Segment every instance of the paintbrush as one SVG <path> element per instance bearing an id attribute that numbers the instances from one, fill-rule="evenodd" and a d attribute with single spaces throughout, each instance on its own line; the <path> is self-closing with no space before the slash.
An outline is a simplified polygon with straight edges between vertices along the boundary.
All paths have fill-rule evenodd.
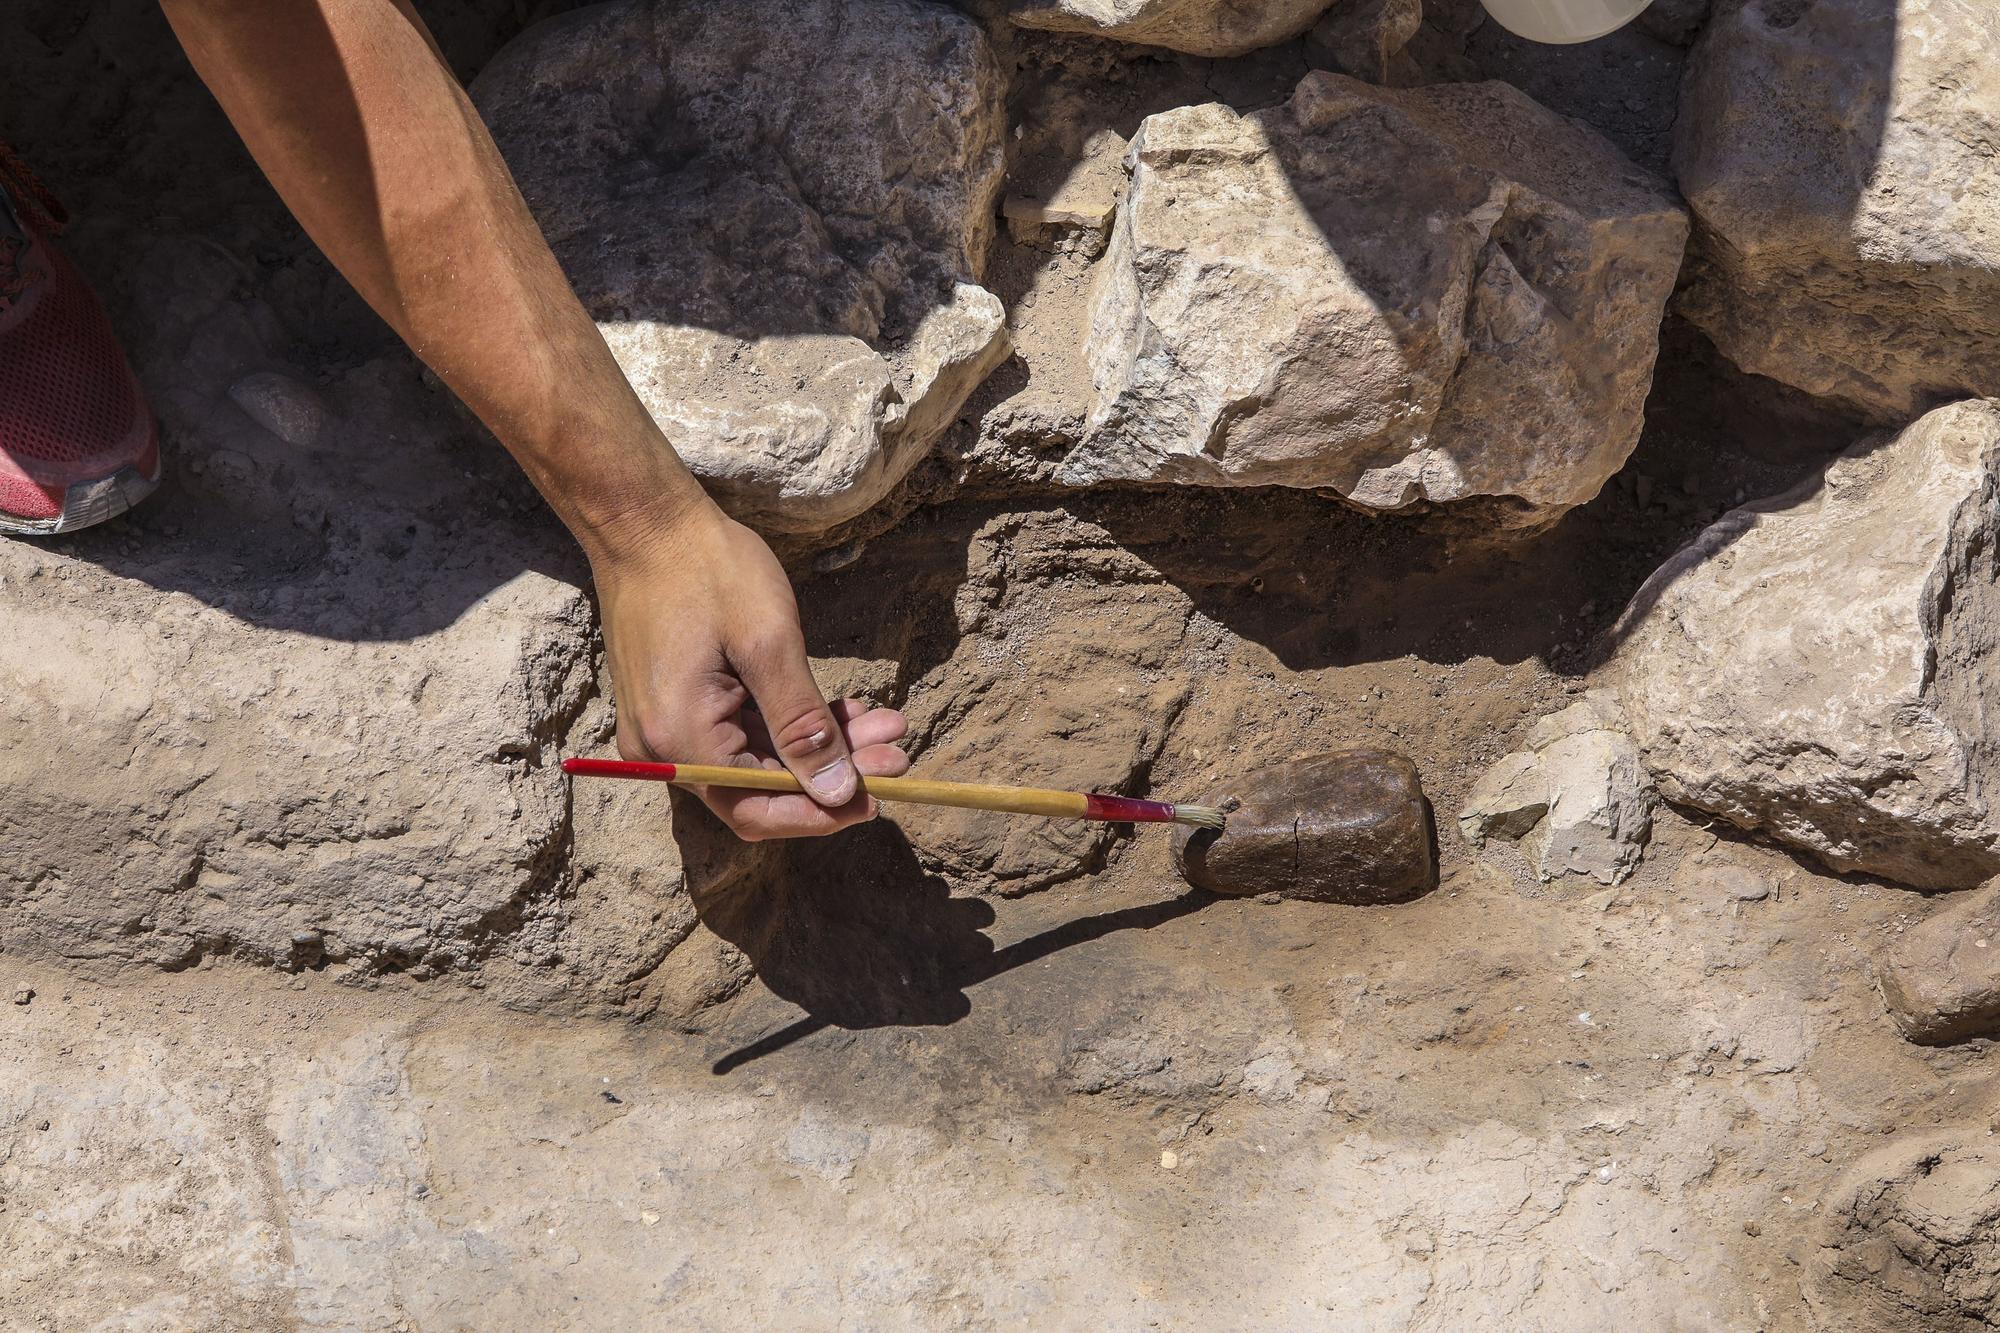
<path id="1" fill-rule="evenodd" d="M 1177 823 L 1220 831 L 1224 826 L 1224 813 L 1212 807 L 1081 792 L 954 782 L 915 778 L 863 777 L 862 790 L 880 800 L 1108 822 Z M 715 786 L 797 794 L 805 789 L 789 771 L 756 768 L 569 758 L 561 765 L 568 775 L 658 781 L 684 786 Z"/>

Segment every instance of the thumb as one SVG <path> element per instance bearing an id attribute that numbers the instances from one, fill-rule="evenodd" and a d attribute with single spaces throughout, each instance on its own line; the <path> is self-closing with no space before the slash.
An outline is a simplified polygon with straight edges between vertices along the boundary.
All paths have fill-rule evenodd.
<path id="1" fill-rule="evenodd" d="M 845 739 L 812 675 L 802 636 L 795 628 L 769 637 L 734 664 L 764 719 L 778 757 L 821 806 L 838 807 L 853 799 L 858 789 L 858 777 Z"/>

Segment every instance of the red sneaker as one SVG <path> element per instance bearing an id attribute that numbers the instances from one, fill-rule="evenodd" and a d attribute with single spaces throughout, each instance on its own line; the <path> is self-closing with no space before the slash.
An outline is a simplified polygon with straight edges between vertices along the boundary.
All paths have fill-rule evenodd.
<path id="1" fill-rule="evenodd" d="M 161 460 L 156 424 L 102 307 L 82 277 L 51 241 L 66 219 L 61 207 L 4 143 L 0 141 L 0 534 L 45 535 L 67 532 L 118 516 L 152 492 L 161 477 Z"/>

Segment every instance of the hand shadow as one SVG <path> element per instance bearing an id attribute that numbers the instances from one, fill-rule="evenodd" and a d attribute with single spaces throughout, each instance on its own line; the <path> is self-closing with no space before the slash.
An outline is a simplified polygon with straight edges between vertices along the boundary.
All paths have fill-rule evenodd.
<path id="1" fill-rule="evenodd" d="M 692 795 L 674 792 L 674 827 L 695 909 L 707 928 L 743 951 L 770 992 L 804 1009 L 818 1024 L 854 1028 L 948 1025 L 971 1011 L 964 984 L 985 974 L 994 946 L 981 930 L 995 921 L 994 909 L 979 899 L 953 898 L 947 883 L 923 870 L 900 828 L 883 818 L 831 838 L 742 845 Z"/>

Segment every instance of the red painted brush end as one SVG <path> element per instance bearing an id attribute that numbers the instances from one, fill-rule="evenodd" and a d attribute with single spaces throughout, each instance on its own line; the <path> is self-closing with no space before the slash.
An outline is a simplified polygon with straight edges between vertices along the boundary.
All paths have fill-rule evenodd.
<path id="1" fill-rule="evenodd" d="M 1175 822 L 1175 806 L 1170 803 L 1094 793 L 1086 795 L 1086 819 L 1113 822 Z"/>
<path id="2" fill-rule="evenodd" d="M 563 772 L 572 776 L 579 776 L 646 779 L 668 782 L 674 781 L 677 774 L 676 766 L 669 763 L 656 763 L 571 757 L 562 761 Z"/>

